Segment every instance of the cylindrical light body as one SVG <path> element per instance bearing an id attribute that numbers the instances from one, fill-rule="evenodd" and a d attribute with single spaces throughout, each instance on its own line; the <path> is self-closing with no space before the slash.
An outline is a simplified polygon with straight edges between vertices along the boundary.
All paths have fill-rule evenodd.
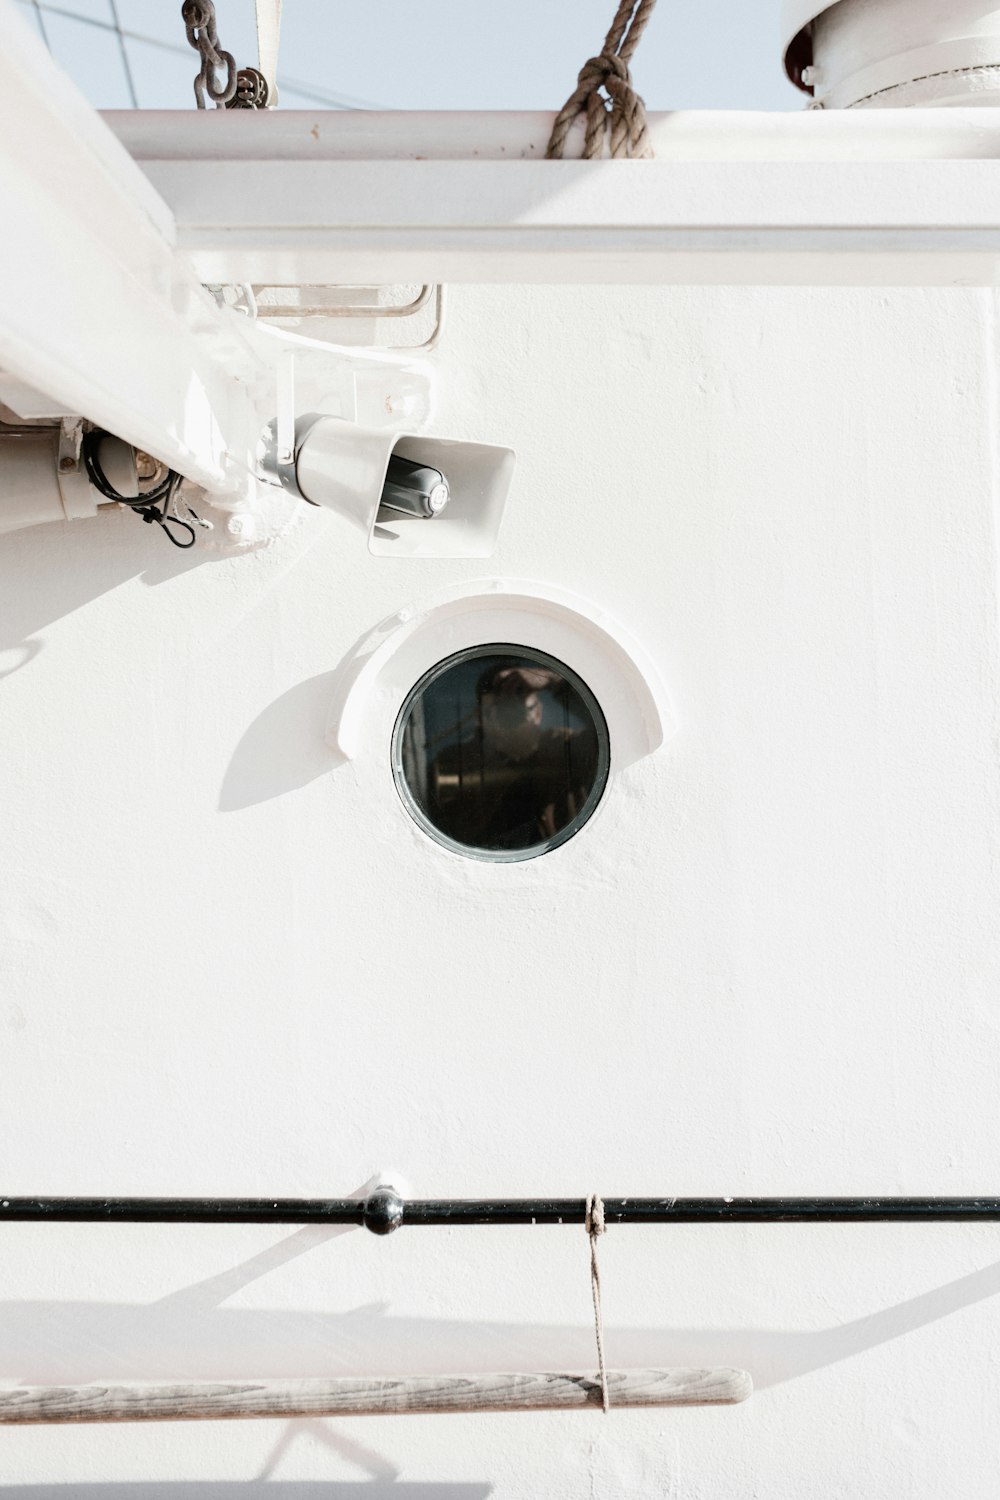
<path id="1" fill-rule="evenodd" d="M 379 503 L 390 455 L 399 434 L 391 431 L 370 429 L 333 417 L 321 417 L 310 426 L 296 448 L 295 477 L 299 491 L 308 501 L 336 511 L 370 534 Z"/>
<path id="2" fill-rule="evenodd" d="M 52 521 L 62 521 L 96 514 L 98 497 L 78 467 L 70 473 L 61 474 L 59 468 L 59 430 L 53 426 L 0 433 L 0 534 Z"/>
<path id="3" fill-rule="evenodd" d="M 439 557 L 486 557 L 493 553 L 514 466 L 514 451 L 498 445 L 365 427 L 339 417 L 310 415 L 297 422 L 293 465 L 279 463 L 275 443 L 264 460 L 264 467 L 281 485 L 312 503 L 334 511 L 361 528 L 369 537 L 369 550 L 375 555 Z"/>

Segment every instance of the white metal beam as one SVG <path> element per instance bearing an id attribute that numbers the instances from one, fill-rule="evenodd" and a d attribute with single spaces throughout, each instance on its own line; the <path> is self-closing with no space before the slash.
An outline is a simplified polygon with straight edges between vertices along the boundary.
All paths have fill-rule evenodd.
<path id="1" fill-rule="evenodd" d="M 651 126 L 658 159 L 651 162 L 541 162 L 549 116 L 232 113 L 225 120 L 193 116 L 108 117 L 176 216 L 178 240 L 203 279 L 264 282 L 527 281 L 993 284 L 1000 273 L 1000 123 L 989 109 L 828 114 L 657 116 Z"/>
<path id="2" fill-rule="evenodd" d="M 993 282 L 1000 262 L 1000 164 L 988 162 L 784 164 L 613 162 L 325 162 L 240 162 L 199 170 L 190 164 L 148 163 L 149 175 L 177 214 L 178 238 L 204 279 L 283 283 L 440 281 L 769 282 L 911 281 Z"/>
<path id="3" fill-rule="evenodd" d="M 196 111 L 104 111 L 103 118 L 136 162 L 163 160 L 212 161 L 493 161 L 542 160 L 553 120 L 552 113 L 516 111 L 377 111 L 285 110 L 266 112 Z M 791 162 L 1000 159 L 1000 109 L 950 108 L 823 112 L 704 111 L 650 112 L 646 118 L 657 161 Z M 566 158 L 581 154 L 583 122 L 569 134 Z"/>
<path id="4" fill-rule="evenodd" d="M 71 412 L 88 417 L 222 495 L 247 496 L 260 423 L 274 415 L 276 355 L 236 315 L 218 309 L 201 282 L 527 281 L 994 284 L 1000 270 L 1000 110 L 753 115 L 692 114 L 652 117 L 655 162 L 542 161 L 550 116 L 193 111 L 99 117 L 85 102 L 8 0 L 0 1 L 0 365 Z"/>
<path id="5" fill-rule="evenodd" d="M 256 365 L 232 318 L 220 312 L 176 248 L 173 214 L 104 123 L 50 59 L 42 44 L 8 0 L 0 2 L 0 366 L 72 411 L 93 420 L 215 492 L 235 494 L 246 487 L 250 446 L 257 436 L 242 382 Z"/>

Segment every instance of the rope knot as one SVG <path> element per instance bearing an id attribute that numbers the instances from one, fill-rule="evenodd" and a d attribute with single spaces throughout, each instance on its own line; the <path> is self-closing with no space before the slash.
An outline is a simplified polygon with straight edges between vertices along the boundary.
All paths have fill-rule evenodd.
<path id="1" fill-rule="evenodd" d="M 622 0 L 599 55 L 586 60 L 578 75 L 577 87 L 556 117 L 546 152 L 547 159 L 562 159 L 567 134 L 578 115 L 585 113 L 587 120 L 583 157 L 589 159 L 602 155 L 606 136 L 610 125 L 610 153 L 613 159 L 651 157 L 653 153 L 649 142 L 643 101 L 633 88 L 629 64 L 656 0 Z"/>
<path id="2" fill-rule="evenodd" d="M 603 1200 L 599 1196 L 593 1195 L 587 1199 L 586 1216 L 585 1220 L 587 1233 L 592 1239 L 604 1234 L 606 1230 L 605 1215 Z"/>
<path id="3" fill-rule="evenodd" d="M 603 51 L 596 56 L 589 59 L 583 66 L 578 75 L 578 89 L 586 87 L 588 92 L 607 86 L 608 81 L 613 78 L 631 83 L 630 69 L 618 54 Z"/>

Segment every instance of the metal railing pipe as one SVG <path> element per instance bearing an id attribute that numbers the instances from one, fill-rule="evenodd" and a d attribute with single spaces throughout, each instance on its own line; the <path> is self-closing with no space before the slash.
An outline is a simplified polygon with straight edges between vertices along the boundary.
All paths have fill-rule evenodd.
<path id="1" fill-rule="evenodd" d="M 363 1226 L 380 1235 L 402 1227 L 584 1224 L 588 1200 L 582 1198 L 405 1200 L 387 1185 L 362 1198 L 330 1199 L 99 1197 L 0 1197 L 0 1222 L 264 1223 Z M 834 1197 L 806 1196 L 802 1197 L 710 1197 L 604 1198 L 606 1224 L 909 1222 L 971 1222 L 1000 1220 L 1000 1197 Z"/>

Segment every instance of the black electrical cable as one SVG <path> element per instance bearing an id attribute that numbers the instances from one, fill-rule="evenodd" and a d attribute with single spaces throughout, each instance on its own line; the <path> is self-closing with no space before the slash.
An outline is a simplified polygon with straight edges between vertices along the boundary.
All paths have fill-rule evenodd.
<path id="1" fill-rule="evenodd" d="M 101 465 L 98 451 L 101 440 L 109 434 L 100 429 L 94 429 L 84 435 L 81 447 L 82 456 L 90 482 L 106 500 L 125 505 L 139 515 L 144 522 L 158 524 L 174 547 L 185 550 L 194 545 L 196 537 L 193 527 L 169 512 L 183 477 L 175 471 L 168 470 L 166 476 L 153 487 L 134 496 L 123 495 L 110 483 Z M 179 528 L 189 536 L 187 541 L 182 540 L 171 531 L 171 526 Z"/>

